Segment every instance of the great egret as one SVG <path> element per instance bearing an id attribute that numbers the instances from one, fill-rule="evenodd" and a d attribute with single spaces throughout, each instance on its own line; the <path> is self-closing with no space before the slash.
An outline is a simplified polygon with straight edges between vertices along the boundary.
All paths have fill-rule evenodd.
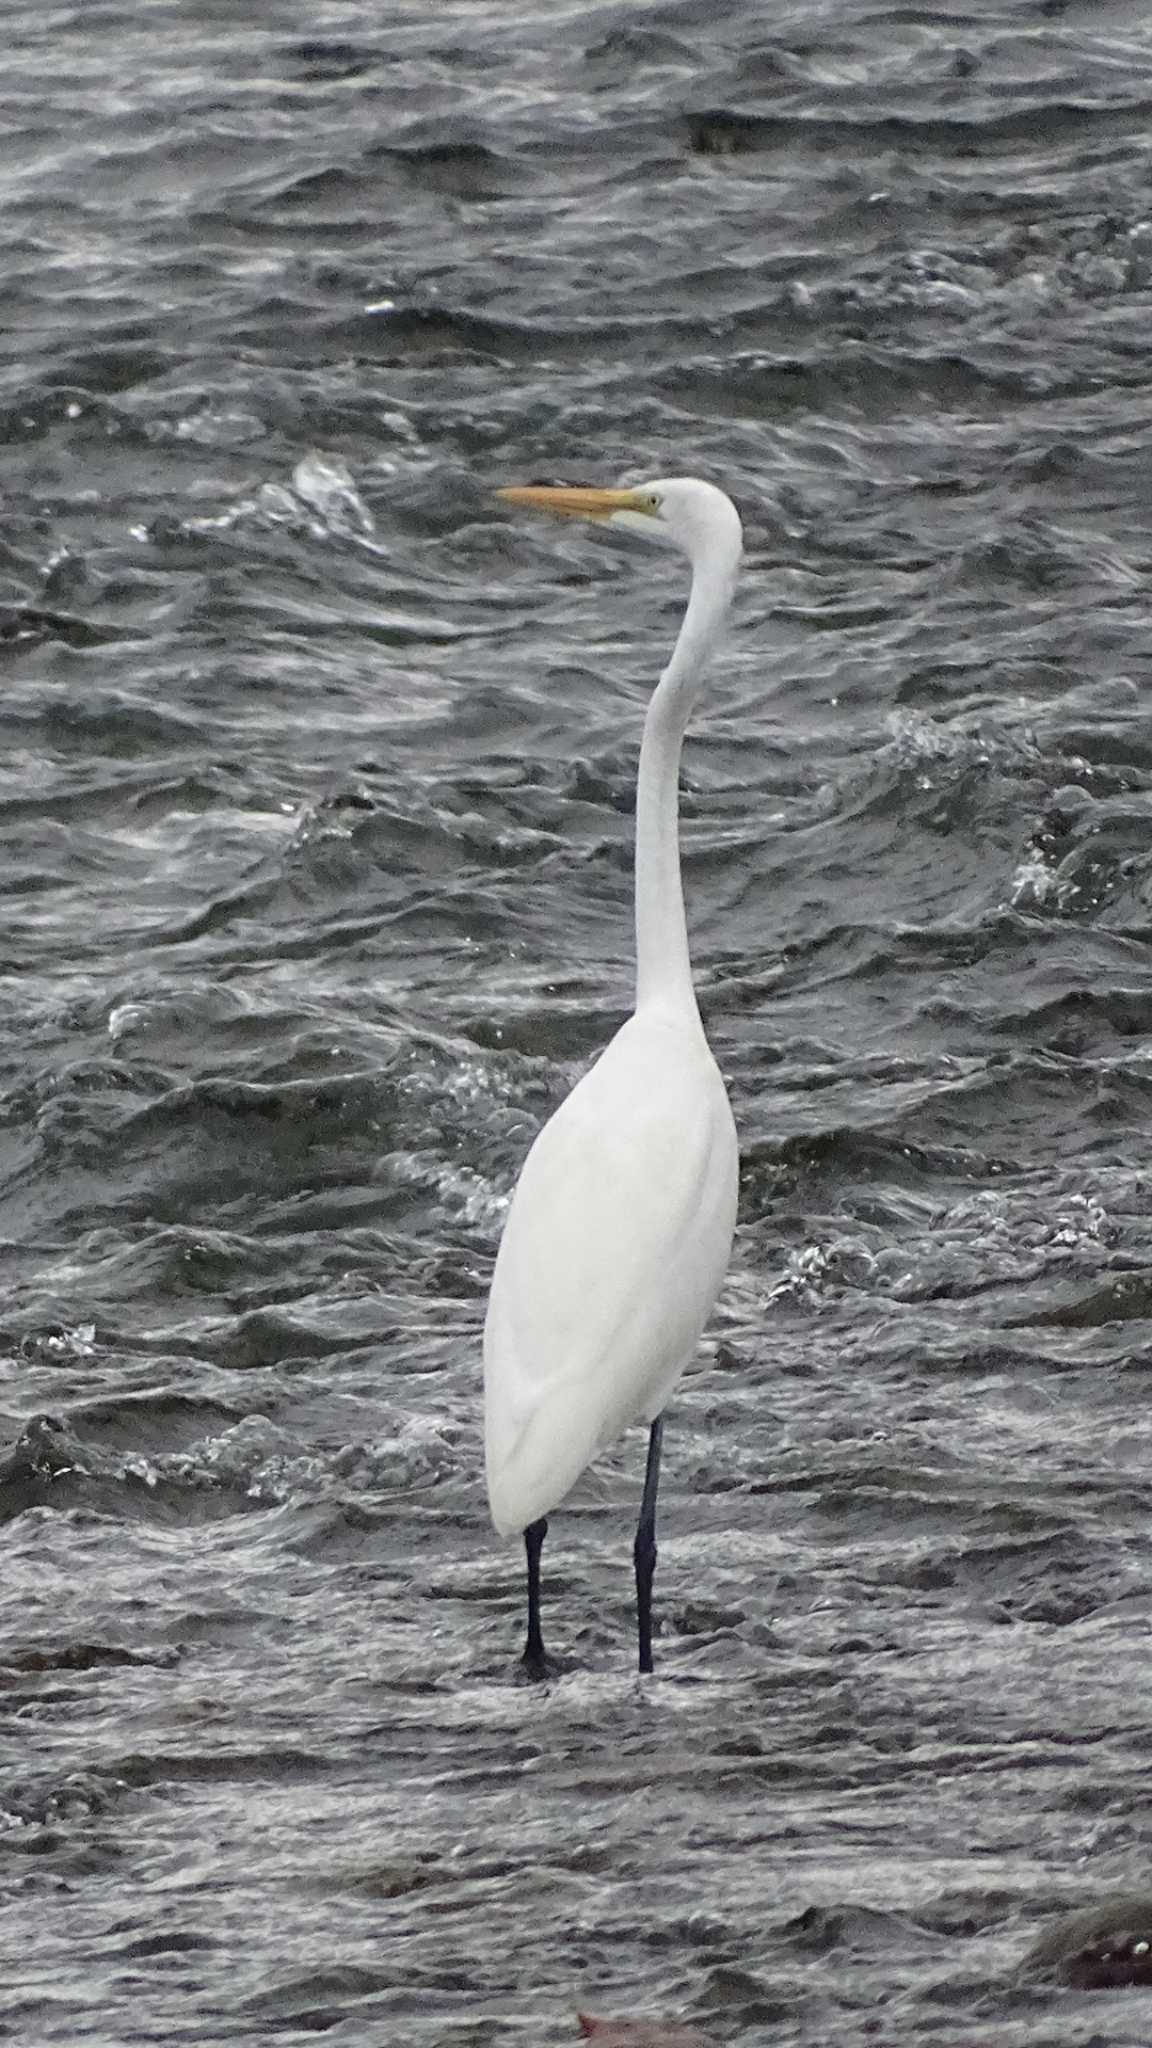
<path id="1" fill-rule="evenodd" d="M 696 1347 L 727 1268 L 736 1215 L 738 1164 L 736 1133 L 724 1084 L 705 1037 L 694 994 L 681 884 L 678 833 L 678 774 L 683 736 L 730 605 L 743 547 L 739 515 L 725 493 L 703 481 L 673 478 L 626 489 L 507 487 L 497 494 L 507 502 L 597 521 L 680 549 L 693 565 L 690 597 L 672 656 L 652 696 L 645 720 L 637 784 L 635 874 L 637 972 L 635 1010 L 536 1138 L 525 1160 L 504 1226 L 488 1306 L 484 1340 L 486 1468 L 492 1519 L 499 1534 L 525 1534 L 529 1621 L 522 1664 L 533 1678 L 547 1675 L 540 1617 L 540 1555 L 550 1510 L 560 1502 L 592 1459 L 635 1420 L 650 1424 L 646 1474 L 634 1548 L 640 1672 L 652 1670 L 651 1605 L 663 1408 Z"/>

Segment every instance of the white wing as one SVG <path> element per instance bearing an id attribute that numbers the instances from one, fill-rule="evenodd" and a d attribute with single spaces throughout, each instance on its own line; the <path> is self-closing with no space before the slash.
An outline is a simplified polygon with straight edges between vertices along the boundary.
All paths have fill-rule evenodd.
<path id="1" fill-rule="evenodd" d="M 727 1267 L 736 1212 L 738 1146 L 724 1084 L 700 1031 L 662 1018 L 633 1016 L 536 1138 L 518 1181 L 497 1259 L 485 1331 L 486 1460 L 492 1517 L 500 1533 L 519 1531 L 556 1505 L 594 1456 L 632 1422 L 658 1414 L 698 1341 Z"/>

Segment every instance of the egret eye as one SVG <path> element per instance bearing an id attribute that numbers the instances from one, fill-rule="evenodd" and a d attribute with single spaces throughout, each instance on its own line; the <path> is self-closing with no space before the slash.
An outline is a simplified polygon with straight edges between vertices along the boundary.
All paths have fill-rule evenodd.
<path id="1" fill-rule="evenodd" d="M 660 494 L 655 492 L 644 493 L 644 501 L 647 510 L 653 513 L 659 513 L 662 502 Z"/>

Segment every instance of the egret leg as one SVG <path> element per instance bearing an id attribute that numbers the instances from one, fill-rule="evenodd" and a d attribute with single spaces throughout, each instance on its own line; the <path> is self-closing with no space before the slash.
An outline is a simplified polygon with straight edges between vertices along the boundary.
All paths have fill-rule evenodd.
<path id="1" fill-rule="evenodd" d="M 651 1673 L 653 1669 L 652 1642 L 652 1588 L 657 1556 L 655 1521 L 664 1417 L 658 1416 L 651 1424 L 643 1494 L 634 1547 L 640 1673 Z"/>
<path id="2" fill-rule="evenodd" d="M 540 1555 L 548 1527 L 547 1518 L 541 1518 L 527 1527 L 524 1532 L 527 1563 L 528 1619 L 526 1643 L 521 1662 L 527 1675 L 533 1679 L 543 1679 L 548 1675 L 542 1635 L 540 1609 Z"/>

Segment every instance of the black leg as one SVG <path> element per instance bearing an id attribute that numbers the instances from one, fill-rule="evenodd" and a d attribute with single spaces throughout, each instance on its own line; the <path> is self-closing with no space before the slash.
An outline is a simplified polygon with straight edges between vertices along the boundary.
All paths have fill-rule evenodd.
<path id="1" fill-rule="evenodd" d="M 652 1587 L 657 1557 L 655 1521 L 664 1417 L 658 1416 L 651 1424 L 643 1495 L 634 1547 L 640 1673 L 651 1673 L 653 1669 L 652 1644 Z"/>
<path id="2" fill-rule="evenodd" d="M 521 1662 L 528 1677 L 535 1679 L 545 1679 L 548 1670 L 543 1644 L 540 1613 L 540 1555 L 548 1527 L 547 1518 L 540 1518 L 524 1531 L 527 1565 L 528 1601 L 528 1622 L 526 1643 Z"/>

